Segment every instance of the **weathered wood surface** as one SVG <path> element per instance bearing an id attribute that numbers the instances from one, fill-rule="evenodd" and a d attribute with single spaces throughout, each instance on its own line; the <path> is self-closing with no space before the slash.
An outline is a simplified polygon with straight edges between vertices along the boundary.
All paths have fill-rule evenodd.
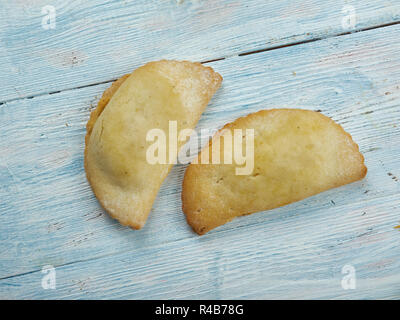
<path id="1" fill-rule="evenodd" d="M 128 1 L 112 0 L 93 3 L 85 0 L 65 1 L 30 0 L 26 1 L 0 0 L 0 102 L 109 81 L 131 71 L 138 66 L 148 61 L 164 58 L 185 59 L 196 61 L 206 61 L 240 54 L 246 52 L 285 45 L 318 38 L 324 38 L 345 32 L 363 29 L 400 21 L 400 4 L 398 0 L 362 0 L 352 3 L 346 0 L 332 0 L 328 1 L 310 0 L 299 1 L 287 0 L 248 0 L 244 1 L 214 0 L 192 0 L 178 1 L 140 0 Z M 47 30 L 42 28 L 42 8 L 50 3 L 56 10 L 56 28 Z M 351 4 L 355 10 L 356 16 L 354 29 L 341 22 L 350 13 L 342 10 Z"/>
<path id="2" fill-rule="evenodd" d="M 49 37 L 32 27 L 41 21 L 40 8 L 46 3 L 34 0 L 26 2 L 5 2 L 1 8 L 0 33 L 0 101 L 11 100 L 0 105 L 0 298 L 194 298 L 198 299 L 261 298 L 400 298 L 400 230 L 395 228 L 400 222 L 400 55 L 400 24 L 244 56 L 236 54 L 314 38 L 332 36 L 340 32 L 341 8 L 346 1 L 329 1 L 317 5 L 316 1 L 295 2 L 291 1 L 247 1 L 249 9 L 241 2 L 164 2 L 157 7 L 151 2 L 125 2 L 124 12 L 118 0 L 95 5 L 80 1 L 56 5 L 58 12 L 57 28 Z M 278 107 L 296 107 L 319 110 L 337 121 L 352 134 L 365 156 L 369 172 L 364 180 L 285 207 L 240 218 L 199 238 L 189 229 L 181 210 L 180 191 L 185 165 L 176 165 L 162 187 L 145 228 L 139 231 L 120 226 L 101 209 L 86 180 L 83 168 L 83 145 L 86 123 L 90 111 L 111 80 L 146 61 L 164 57 L 199 60 L 207 60 L 222 57 L 227 59 L 208 63 L 224 76 L 223 85 L 201 118 L 198 128 L 216 128 L 238 117 L 257 110 Z M 359 1 L 356 5 L 361 27 L 390 23 L 398 19 L 398 4 L 394 1 Z M 38 51 L 60 47 L 67 53 L 80 48 L 89 58 L 82 63 L 50 67 Z M 357 286 L 356 290 L 343 290 L 341 268 L 349 264 L 356 268 Z M 50 264 L 56 268 L 57 290 L 43 290 L 41 268 Z M 218 8 L 235 8 L 223 18 L 214 15 Z M 156 18 L 171 12 L 172 8 L 177 11 L 165 20 Z M 154 21 L 154 32 L 147 31 L 147 21 Z M 271 33 L 265 33 L 263 27 L 272 27 Z M 121 59 L 111 59 L 118 52 Z M 287 13 L 283 20 L 283 7 Z M 36 97 L 19 99 L 31 95 Z"/>
<path id="3" fill-rule="evenodd" d="M 2 103 L 0 110 L 0 298 L 225 298 L 400 298 L 400 231 L 394 227 L 400 224 L 400 55 L 400 24 L 245 56 L 233 56 L 209 64 L 224 76 L 223 85 L 201 118 L 198 128 L 216 128 L 238 117 L 257 110 L 276 107 L 297 107 L 318 110 L 338 121 L 353 137 L 364 154 L 369 171 L 365 180 L 328 192 L 282 208 L 238 219 L 201 237 L 194 234 L 187 225 L 180 207 L 181 182 L 186 165 L 175 166 L 162 187 L 145 228 L 137 232 L 123 227 L 108 217 L 100 207 L 87 182 L 83 168 L 83 143 L 86 123 L 90 110 L 109 83 L 91 86 Z M 57 273 L 57 290 L 45 290 L 41 288 L 42 268 L 46 265 L 54 265 Z M 342 267 L 348 263 L 356 268 L 357 286 L 356 290 L 342 290 Z M 53 80 L 62 78 L 62 73 L 51 74 L 46 68 L 41 71 L 42 78 L 33 72 L 30 76 L 47 90 Z M 142 61 L 137 59 L 132 65 L 123 59 L 120 63 L 105 66 L 113 79 Z M 84 81 L 86 71 L 71 71 L 65 79 L 62 89 L 73 87 L 70 76 Z M 30 92 L 39 92 L 34 88 L 11 75 L 0 80 L 4 87 L 15 81 Z M 92 65 L 93 70 L 99 71 L 97 82 L 103 78 L 99 66 Z M 186 58 L 186 45 L 181 53 L 177 52 L 175 57 Z"/>
<path id="4" fill-rule="evenodd" d="M 260 214 L 249 225 L 237 224 L 236 228 L 211 234 L 203 238 L 192 237 L 154 246 L 144 247 L 118 254 L 88 261 L 84 261 L 57 268 L 57 290 L 41 290 L 41 281 L 43 274 L 39 272 L 3 280 L 1 284 L 3 295 L 9 298 L 19 297 L 30 298 L 114 298 L 118 299 L 133 298 L 139 299 L 152 298 L 230 299 L 241 298 L 397 298 L 400 292 L 398 243 L 391 241 L 398 237 L 390 221 L 399 217 L 395 210 L 400 204 L 397 196 L 391 196 L 348 205 L 310 210 L 305 204 L 300 208 L 281 209 L 267 216 Z M 341 286 L 341 268 L 349 263 L 356 268 L 357 286 L 356 290 L 343 290 Z M 353 192 L 352 188 L 347 188 L 347 192 Z"/>

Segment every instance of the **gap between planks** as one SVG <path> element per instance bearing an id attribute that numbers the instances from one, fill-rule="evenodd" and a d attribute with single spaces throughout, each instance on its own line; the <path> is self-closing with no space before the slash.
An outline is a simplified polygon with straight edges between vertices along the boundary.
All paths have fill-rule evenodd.
<path id="1" fill-rule="evenodd" d="M 112 252 L 94 257 L 89 258 L 85 259 L 81 259 L 65 263 L 54 265 L 54 268 L 58 268 L 80 263 L 91 261 L 100 260 L 109 257 L 118 255 L 123 253 L 125 251 L 115 251 L 117 252 Z M 178 239 L 176 239 L 148 246 L 145 248 L 148 249 L 162 247 L 169 244 L 178 243 L 184 241 L 190 240 L 190 238 L 185 237 Z M 0 278 L 0 281 L 6 280 L 23 276 L 39 272 L 43 269 L 35 269 L 30 271 L 29 271 L 8 276 Z M 381 195 L 367 200 L 370 201 L 374 201 L 380 199 L 393 197 L 393 195 Z M 247 228 L 258 224 L 258 222 L 250 223 L 240 227 L 240 228 L 245 227 Z M 203 235 L 202 238 L 205 238 L 209 236 L 214 236 L 216 233 L 208 233 L 210 234 Z M 223 230 L 219 231 L 219 233 L 224 233 L 232 231 L 232 229 Z M 352 203 L 353 205 L 364 202 L 364 200 L 360 200 L 362 201 Z M 349 204 L 344 204 L 343 207 L 347 206 Z M 393 228 L 398 228 L 397 226 Z"/>
<path id="2" fill-rule="evenodd" d="M 393 22 L 379 25 L 356 29 L 351 31 L 345 32 L 329 35 L 325 37 L 319 37 L 312 39 L 294 42 L 277 46 L 273 46 L 262 49 L 251 51 L 242 52 L 237 54 L 237 56 L 245 56 L 269 51 L 278 50 L 284 48 L 291 47 L 299 45 L 311 43 L 331 38 L 339 37 L 353 34 L 355 33 L 373 30 L 375 29 L 388 27 L 400 24 L 400 21 L 395 21 Z M 31 99 L 42 96 L 56 94 L 61 92 L 68 91 L 90 87 L 103 84 L 111 83 L 117 80 L 119 78 L 114 78 L 109 80 L 108 80 L 75 87 L 67 88 L 60 90 L 42 93 L 30 96 L 24 97 L 15 98 L 7 100 L 0 102 L 0 107 L 5 104 L 16 101 L 26 99 Z M 232 56 L 225 56 L 217 58 L 201 61 L 200 63 L 204 64 L 217 61 L 224 60 Z"/>

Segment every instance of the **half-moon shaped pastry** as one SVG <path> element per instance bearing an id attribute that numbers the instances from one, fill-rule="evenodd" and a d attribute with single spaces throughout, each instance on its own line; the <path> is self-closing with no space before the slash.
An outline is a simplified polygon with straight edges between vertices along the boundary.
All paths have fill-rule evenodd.
<path id="1" fill-rule="evenodd" d="M 338 187 L 361 179 L 366 175 L 367 171 L 362 154 L 350 135 L 331 119 L 317 112 L 297 109 L 273 109 L 258 112 L 236 120 L 219 131 L 201 152 L 196 160 L 197 164 L 191 164 L 186 170 L 183 183 L 182 198 L 183 210 L 190 226 L 200 235 L 228 222 L 237 217 L 286 205 L 303 199 L 329 189 Z M 238 166 L 234 161 L 230 164 L 207 164 L 201 164 L 201 157 L 208 153 L 211 162 L 212 157 L 218 155 L 223 158 L 222 132 L 231 132 L 233 137 L 235 129 L 242 129 L 244 142 L 247 129 L 254 129 L 254 158 L 249 157 L 249 162 L 254 160 L 252 170 L 247 174 L 238 174 Z M 220 150 L 213 154 L 212 147 L 219 140 Z"/>
<path id="2" fill-rule="evenodd" d="M 220 85 L 223 78 L 211 69 L 200 64 L 186 61 L 171 61 L 164 60 L 149 63 L 135 70 L 132 74 L 123 76 L 105 91 L 96 109 L 92 112 L 87 125 L 87 134 L 85 140 L 85 168 L 88 180 L 98 200 L 108 213 L 122 223 L 136 229 L 143 228 L 160 186 L 171 168 L 173 162 L 159 163 L 149 162 L 146 151 L 151 144 L 148 140 L 148 132 L 154 129 L 164 132 L 166 136 L 165 150 L 169 150 L 169 126 L 171 121 L 176 123 L 177 130 L 194 128 L 207 104 Z M 178 141 L 178 150 L 186 141 Z M 176 155 L 171 154 L 171 159 L 176 159 Z"/>

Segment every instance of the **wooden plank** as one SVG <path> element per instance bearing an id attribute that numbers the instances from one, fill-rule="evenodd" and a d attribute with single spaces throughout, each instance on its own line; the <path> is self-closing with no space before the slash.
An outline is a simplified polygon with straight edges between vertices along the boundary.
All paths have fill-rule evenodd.
<path id="1" fill-rule="evenodd" d="M 349 31 L 400 21 L 400 3 L 396 0 L 360 0 L 353 4 L 356 15 L 355 28 L 343 28 L 342 21 L 350 13 L 342 10 L 350 5 L 346 0 L 319 1 L 315 0 L 294 1 L 290 0 L 258 0 L 236 1 L 221 0 L 193 1 L 171 1 L 142 0 L 128 1 L 108 0 L 94 5 L 88 1 L 78 0 L 72 2 L 59 0 L 50 2 L 56 10 L 55 29 L 43 30 L 42 21 L 46 16 L 41 10 L 49 1 L 22 1 L 2 0 L 0 18 L 0 102 L 109 81 L 131 71 L 138 66 L 148 61 L 164 58 L 203 61 L 232 56 L 245 52 L 275 47 L 318 38 L 323 38 Z"/>
<path id="2" fill-rule="evenodd" d="M 400 223 L 398 196 L 400 189 L 398 179 L 392 179 L 399 176 L 400 134 L 399 81 L 400 65 L 398 37 L 399 25 L 292 47 L 209 63 L 224 76 L 223 86 L 201 119 L 198 128 L 216 128 L 235 118 L 260 109 L 276 107 L 297 107 L 321 110 L 339 122 L 351 133 L 365 155 L 369 173 L 364 181 L 324 193 L 290 206 L 236 220 L 200 238 L 191 232 L 180 209 L 180 186 L 185 166 L 177 165 L 164 183 L 145 229 L 133 231 L 114 222 L 101 210 L 86 181 L 83 168 L 83 141 L 90 108 L 105 88 L 105 84 L 6 103 L 0 106 L 0 240 L 0 297 L 29 297 L 36 290 L 35 297 L 67 296 L 70 291 L 72 296 L 91 297 L 158 297 L 162 292 L 167 297 L 256 297 L 257 292 L 265 297 L 282 294 L 295 297 L 306 287 L 310 297 L 318 297 L 318 290 L 313 293 L 315 283 L 310 281 L 316 277 L 328 288 L 325 296 L 355 297 L 347 292 L 330 291 L 333 268 L 340 268 L 346 259 L 357 266 L 370 263 L 376 266 L 360 274 L 376 282 L 367 297 L 394 297 L 398 288 L 386 285 L 393 280 L 399 280 L 393 272 L 398 266 L 399 251 L 395 249 L 400 233 L 393 227 Z M 42 267 L 49 264 L 61 271 L 61 290 L 56 292 L 41 291 L 37 281 Z M 276 290 L 251 289 L 258 277 L 264 279 L 264 269 L 274 275 Z M 94 291 L 74 291 L 71 286 L 85 277 L 93 278 Z M 218 248 L 235 251 L 219 265 L 227 270 L 219 273 L 211 267 L 219 256 Z M 228 276 L 232 266 L 239 269 L 253 267 L 250 281 L 241 280 L 239 272 Z M 284 261 L 271 259 L 277 257 L 290 258 L 293 253 L 285 244 L 287 236 L 298 254 L 285 270 Z M 141 279 L 140 275 L 154 259 L 163 269 L 152 270 L 153 274 Z M 307 261 L 318 256 L 326 257 L 320 261 L 313 260 L 319 268 L 316 275 L 309 271 Z M 105 281 L 111 291 L 101 290 L 100 272 L 108 272 L 112 277 Z M 208 251 L 215 251 L 209 259 L 204 270 L 191 276 L 191 268 L 202 268 Z M 286 283 L 288 269 L 293 271 L 300 282 Z M 198 284 L 206 278 L 218 291 Z M 297 258 L 303 262 L 304 268 L 292 269 Z M 225 278 L 234 280 L 232 287 L 221 285 Z M 177 287 L 192 282 L 191 292 Z M 241 251 L 234 249 L 240 239 L 245 241 Z M 140 280 L 140 290 L 136 291 L 136 274 Z M 160 278 L 165 289 L 157 293 Z M 169 258 L 176 262 L 168 269 Z M 318 247 L 300 247 L 302 243 Z M 277 245 L 274 252 L 269 250 L 272 245 Z M 369 280 L 362 285 L 371 286 Z M 248 250 L 254 255 L 246 256 Z"/>
<path id="3" fill-rule="evenodd" d="M 80 298 L 101 299 L 236 299 L 240 298 L 251 299 L 303 299 L 320 298 L 363 299 L 398 298 L 400 294 L 400 276 L 398 272 L 400 265 L 398 245 L 399 232 L 393 228 L 391 220 L 399 219 L 400 198 L 396 195 L 310 211 L 307 207 L 297 210 L 278 209 L 280 215 L 273 214 L 263 215 L 264 223 L 256 223 L 242 228 L 232 229 L 202 237 L 195 237 L 147 248 L 141 248 L 101 259 L 81 262 L 56 268 L 56 290 L 42 289 L 41 282 L 44 275 L 40 271 L 0 281 L 0 297 L 8 299 L 76 299 Z M 356 289 L 344 290 L 341 285 L 343 277 L 342 268 L 347 265 L 355 267 Z"/>

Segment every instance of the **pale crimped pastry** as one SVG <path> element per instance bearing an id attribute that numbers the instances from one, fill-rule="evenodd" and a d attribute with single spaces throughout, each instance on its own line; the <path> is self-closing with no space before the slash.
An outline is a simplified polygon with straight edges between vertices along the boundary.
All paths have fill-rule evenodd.
<path id="1" fill-rule="evenodd" d="M 161 185 L 173 164 L 150 164 L 146 157 L 146 150 L 151 143 L 146 140 L 148 130 L 159 129 L 165 131 L 168 151 L 169 121 L 177 121 L 177 130 L 194 128 L 207 104 L 220 85 L 223 78 L 209 67 L 187 61 L 162 61 L 148 63 L 116 81 L 110 88 L 105 91 L 96 109 L 92 112 L 87 125 L 87 130 L 84 163 L 87 177 L 98 200 L 108 213 L 122 223 L 136 229 L 142 228 L 146 221 L 154 200 Z M 186 142 L 178 141 L 178 149 Z"/>
<path id="2" fill-rule="evenodd" d="M 195 232 L 201 235 L 237 217 L 286 205 L 303 199 L 329 189 L 337 187 L 362 179 L 367 173 L 363 155 L 359 151 L 358 146 L 341 126 L 329 118 L 317 112 L 297 109 L 272 109 L 254 113 L 228 124 L 221 130 L 254 129 L 254 169 L 250 175 L 236 175 L 237 164 L 200 164 L 202 153 L 210 153 L 214 138 L 209 143 L 201 152 L 197 159 L 198 164 L 190 164 L 185 173 L 182 194 L 182 206 L 188 222 Z"/>

